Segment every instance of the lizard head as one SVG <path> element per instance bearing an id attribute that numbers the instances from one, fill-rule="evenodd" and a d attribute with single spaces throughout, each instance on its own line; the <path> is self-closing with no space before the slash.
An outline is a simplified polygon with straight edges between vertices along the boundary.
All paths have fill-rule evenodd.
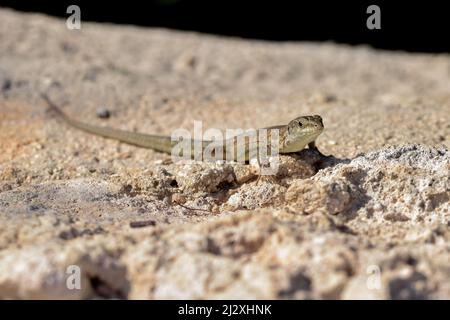
<path id="1" fill-rule="evenodd" d="M 287 134 L 284 142 L 282 148 L 281 152 L 296 152 L 301 150 L 308 144 L 316 139 L 324 129 L 322 119 L 318 114 L 313 116 L 302 116 L 291 120 L 287 126 Z"/>

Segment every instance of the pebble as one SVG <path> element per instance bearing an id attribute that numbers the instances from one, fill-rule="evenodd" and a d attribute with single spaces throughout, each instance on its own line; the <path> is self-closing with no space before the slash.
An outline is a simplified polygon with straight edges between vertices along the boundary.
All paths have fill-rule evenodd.
<path id="1" fill-rule="evenodd" d="M 96 116 L 102 119 L 106 119 L 110 118 L 111 114 L 109 110 L 105 107 L 99 107 L 96 111 Z"/>

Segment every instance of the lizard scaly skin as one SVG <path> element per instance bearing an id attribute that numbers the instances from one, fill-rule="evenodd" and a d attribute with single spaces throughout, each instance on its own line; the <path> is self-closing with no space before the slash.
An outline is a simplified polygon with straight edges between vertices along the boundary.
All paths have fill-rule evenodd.
<path id="1" fill-rule="evenodd" d="M 245 148 L 242 148 L 244 154 L 234 153 L 225 159 L 232 160 L 244 159 L 248 162 L 253 150 L 250 148 L 270 147 L 271 136 L 276 133 L 278 136 L 278 153 L 285 154 L 299 152 L 308 145 L 311 148 L 315 148 L 315 141 L 324 128 L 322 118 L 318 115 L 312 116 L 304 116 L 298 117 L 292 120 L 286 125 L 282 125 L 264 128 L 263 129 L 267 130 L 268 138 L 264 140 L 265 146 L 260 146 L 261 140 L 257 139 L 256 144 L 249 143 L 248 139 L 243 139 Z M 45 95 L 43 95 L 51 110 L 61 119 L 71 126 L 90 133 L 137 146 L 171 154 L 174 147 L 179 141 L 173 141 L 170 136 L 163 136 L 139 133 L 92 125 L 71 118 L 66 115 Z M 223 154 L 218 156 L 224 159 L 227 152 L 226 146 L 232 144 L 235 148 L 238 144 L 239 136 L 236 136 L 222 142 L 223 148 Z M 191 140 L 192 149 L 195 144 L 200 144 L 202 149 L 217 141 L 197 140 Z M 192 156 L 195 153 L 191 152 Z"/>

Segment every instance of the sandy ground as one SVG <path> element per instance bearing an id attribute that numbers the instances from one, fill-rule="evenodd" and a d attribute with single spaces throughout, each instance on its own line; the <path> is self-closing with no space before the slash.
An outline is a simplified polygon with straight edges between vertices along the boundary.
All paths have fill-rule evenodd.
<path id="1" fill-rule="evenodd" d="M 0 20 L 0 298 L 71 298 L 75 299 L 106 298 L 153 299 L 195 298 L 294 299 L 450 299 L 450 56 L 377 51 L 365 46 L 354 47 L 325 43 L 276 43 L 224 38 L 182 32 L 103 24 L 83 23 L 82 30 L 68 30 L 63 20 L 1 9 Z M 170 156 L 93 136 L 68 127 L 49 115 L 39 93 L 48 92 L 70 116 L 92 123 L 148 133 L 169 134 L 178 127 L 192 131 L 195 120 L 203 122 L 203 128 L 255 128 L 286 123 L 298 115 L 321 114 L 326 129 L 316 143 L 327 159 L 308 149 L 294 156 L 283 156 L 277 176 L 257 180 L 254 166 L 229 163 L 171 163 Z M 73 288 L 67 283 L 73 280 L 70 266 L 80 267 L 81 289 Z M 100 119 L 95 112 L 100 107 L 112 111 L 110 119 Z"/>

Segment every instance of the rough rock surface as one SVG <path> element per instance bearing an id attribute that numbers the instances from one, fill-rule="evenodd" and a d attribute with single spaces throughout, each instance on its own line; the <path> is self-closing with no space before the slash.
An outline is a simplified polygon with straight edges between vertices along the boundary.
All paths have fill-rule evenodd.
<path id="1" fill-rule="evenodd" d="M 66 29 L 63 20 L 0 9 L 0 298 L 40 299 L 45 298 L 152 298 L 238 298 L 401 299 L 450 298 L 450 56 L 377 51 L 369 48 L 330 44 L 260 42 L 144 28 L 83 23 L 81 31 Z M 203 120 L 203 128 L 252 128 L 284 123 L 301 114 L 322 114 L 326 130 L 316 142 L 327 158 L 307 149 L 293 156 L 282 156 L 278 175 L 259 178 L 256 166 L 231 163 L 172 162 L 169 156 L 93 136 L 67 127 L 47 114 L 39 93 L 47 90 L 68 114 L 92 123 L 151 133 L 169 134 L 178 127 L 192 131 L 194 120 Z M 80 289 L 70 287 L 76 270 L 80 271 Z M 99 110 L 108 110 L 109 117 L 98 117 Z"/>

